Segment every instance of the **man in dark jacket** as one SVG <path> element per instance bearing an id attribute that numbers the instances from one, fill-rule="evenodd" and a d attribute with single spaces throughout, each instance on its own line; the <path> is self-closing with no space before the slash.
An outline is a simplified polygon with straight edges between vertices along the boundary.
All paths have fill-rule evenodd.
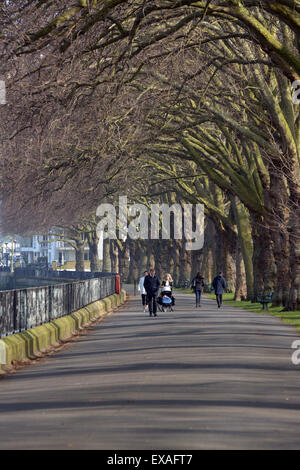
<path id="1" fill-rule="evenodd" d="M 160 285 L 160 281 L 158 277 L 158 276 L 155 275 L 155 271 L 154 269 L 150 269 L 150 274 L 147 275 L 144 280 L 144 287 L 146 291 L 147 295 L 147 302 L 149 310 L 149 315 L 152 316 L 152 314 L 157 317 L 157 298 L 159 290 Z"/>
<path id="2" fill-rule="evenodd" d="M 213 287 L 214 287 L 218 308 L 220 308 L 222 304 L 222 297 L 224 290 L 226 287 L 226 281 L 222 274 L 222 272 L 219 272 L 219 273 L 214 279 L 212 283 Z"/>

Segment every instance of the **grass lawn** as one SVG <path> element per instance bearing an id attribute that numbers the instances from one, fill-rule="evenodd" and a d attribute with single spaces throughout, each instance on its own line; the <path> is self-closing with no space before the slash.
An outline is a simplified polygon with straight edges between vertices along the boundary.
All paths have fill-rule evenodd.
<path id="1" fill-rule="evenodd" d="M 253 303 L 250 301 L 233 301 L 234 293 L 223 293 L 223 299 L 224 305 L 228 305 L 243 309 L 260 314 L 268 314 L 272 316 L 277 317 L 289 324 L 295 326 L 300 333 L 300 310 L 292 312 L 283 312 L 281 307 L 271 307 L 269 303 L 268 311 L 262 309 L 261 303 Z M 181 292 L 192 294 L 194 292 L 190 289 L 179 288 L 181 289 L 174 289 Z M 215 295 L 206 293 L 205 296 L 215 300 Z"/>
<path id="2" fill-rule="evenodd" d="M 192 289 L 188 288 L 174 288 L 173 286 L 173 291 L 176 291 L 185 293 L 190 294 L 194 294 L 194 291 Z"/>
<path id="3" fill-rule="evenodd" d="M 233 293 L 224 293 L 223 298 L 224 304 L 230 305 L 239 308 L 258 313 L 268 314 L 272 316 L 277 317 L 289 324 L 295 326 L 300 333 L 300 310 L 295 311 L 291 312 L 283 312 L 283 307 L 271 307 L 270 303 L 267 311 L 262 309 L 262 305 L 259 303 L 253 303 L 250 301 L 234 301 L 233 298 L 234 297 Z M 204 294 L 210 298 L 215 299 L 215 294 Z"/>

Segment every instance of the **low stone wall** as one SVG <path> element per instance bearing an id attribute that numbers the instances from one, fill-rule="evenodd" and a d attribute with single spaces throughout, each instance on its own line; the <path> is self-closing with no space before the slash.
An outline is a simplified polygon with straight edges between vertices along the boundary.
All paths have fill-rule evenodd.
<path id="1" fill-rule="evenodd" d="M 113 309 L 124 303 L 126 299 L 126 291 L 122 289 L 120 294 L 114 294 L 90 304 L 85 307 L 70 314 L 31 329 L 5 337 L 0 340 L 0 373 L 4 374 L 11 370 L 14 360 L 21 363 L 37 357 L 51 348 L 59 345 L 64 341 L 72 337 L 79 330 L 92 321 L 104 316 Z"/>

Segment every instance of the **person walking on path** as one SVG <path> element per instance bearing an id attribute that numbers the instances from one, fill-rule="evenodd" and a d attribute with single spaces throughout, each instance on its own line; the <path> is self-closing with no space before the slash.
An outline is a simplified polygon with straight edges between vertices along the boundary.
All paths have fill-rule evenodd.
<path id="1" fill-rule="evenodd" d="M 163 295 L 166 295 L 170 297 L 171 299 L 172 295 L 173 279 L 169 273 L 168 273 L 164 276 L 164 280 L 162 282 L 162 287 L 161 291 Z"/>
<path id="2" fill-rule="evenodd" d="M 214 279 L 212 283 L 212 285 L 214 288 L 217 302 L 218 308 L 220 308 L 222 304 L 222 297 L 224 290 L 226 287 L 226 281 L 221 271 L 219 273 Z"/>
<path id="3" fill-rule="evenodd" d="M 173 280 L 171 274 L 167 273 L 164 277 L 164 278 L 161 285 L 161 297 L 166 295 L 167 296 L 172 299 L 172 306 L 176 305 L 175 304 L 175 300 L 172 294 L 173 282 Z"/>
<path id="4" fill-rule="evenodd" d="M 196 299 L 196 308 L 201 306 L 201 295 L 205 284 L 204 283 L 204 279 L 200 272 L 198 272 L 196 276 L 194 278 L 191 283 L 191 286 L 195 293 Z"/>
<path id="5" fill-rule="evenodd" d="M 152 316 L 152 314 L 157 317 L 157 298 L 160 286 L 160 282 L 159 277 L 155 275 L 155 271 L 154 269 L 150 269 L 150 274 L 148 274 L 145 278 L 144 283 L 144 287 L 146 291 L 147 295 L 147 302 L 149 310 L 149 315 Z"/>
<path id="6" fill-rule="evenodd" d="M 145 278 L 148 274 L 148 271 L 144 271 L 144 275 L 140 278 L 138 286 L 138 291 L 140 292 L 142 300 L 143 311 L 146 312 L 147 304 L 147 295 L 146 291 L 144 287 L 144 282 Z"/>

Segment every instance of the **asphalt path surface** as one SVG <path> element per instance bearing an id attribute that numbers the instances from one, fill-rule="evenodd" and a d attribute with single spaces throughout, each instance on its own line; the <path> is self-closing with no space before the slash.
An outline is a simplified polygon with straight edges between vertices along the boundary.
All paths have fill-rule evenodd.
<path id="1" fill-rule="evenodd" d="M 195 309 L 193 295 L 176 293 L 176 311 L 152 317 L 142 311 L 140 297 L 131 297 L 127 303 L 66 348 L 37 363 L 25 367 L 0 381 L 0 449 L 142 449 L 146 450 L 165 449 L 300 449 L 300 366 L 293 365 L 291 343 L 300 337 L 295 329 L 270 316 L 256 314 L 230 307 L 217 308 L 215 302 L 204 298 L 201 308 Z"/>

